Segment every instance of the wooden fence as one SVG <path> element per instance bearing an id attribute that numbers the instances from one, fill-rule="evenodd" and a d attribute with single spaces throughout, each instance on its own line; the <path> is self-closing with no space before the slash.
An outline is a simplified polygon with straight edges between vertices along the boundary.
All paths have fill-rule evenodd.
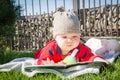
<path id="1" fill-rule="evenodd" d="M 81 33 L 80 33 L 82 38 L 98 37 L 101 38 L 115 38 L 120 36 L 120 0 L 109 0 L 110 2 L 108 5 L 107 0 L 73 0 L 73 9 L 65 9 L 67 4 L 67 0 L 63 0 L 63 5 L 62 5 L 65 10 L 73 10 L 77 13 L 80 20 L 80 27 Z M 40 49 L 45 43 L 52 39 L 52 27 L 53 14 L 56 10 L 62 10 L 62 8 L 59 8 L 59 9 L 56 7 L 54 8 L 56 9 L 50 12 L 49 11 L 48 9 L 47 12 L 42 13 L 44 14 L 35 15 L 33 10 L 33 15 L 27 15 L 27 11 L 26 13 L 23 17 L 22 15 L 20 19 L 16 21 L 15 25 L 16 29 L 16 34 L 14 37 L 14 42 L 13 49 L 16 50 L 30 50 L 28 51 L 36 50 Z M 48 1 L 50 0 L 47 0 L 47 5 L 46 5 L 49 10 Z M 93 5 L 91 8 L 91 1 L 93 1 Z M 56 6 L 57 0 L 53 0 L 55 1 L 55 6 Z M 100 1 L 104 1 L 104 4 L 103 6 L 102 2 Z M 117 2 L 113 4 L 114 1 L 116 1 Z M 32 9 L 34 10 L 33 6 L 32 4 Z M 38 0 L 41 1 L 42 3 L 42 0 Z M 95 2 L 96 1 L 97 1 L 99 2 Z M 88 5 L 87 7 L 85 6 Z M 97 5 L 95 4 L 97 3 Z"/>

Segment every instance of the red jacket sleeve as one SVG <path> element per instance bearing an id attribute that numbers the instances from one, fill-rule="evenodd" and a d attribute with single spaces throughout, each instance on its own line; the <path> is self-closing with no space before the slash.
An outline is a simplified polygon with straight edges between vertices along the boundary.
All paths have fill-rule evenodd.
<path id="1" fill-rule="evenodd" d="M 99 56 L 97 56 L 93 54 L 90 48 L 82 44 L 80 44 L 80 49 L 79 47 L 80 51 L 78 55 L 79 57 L 79 61 L 85 62 L 90 61 L 95 61 L 93 60 L 97 57 L 101 57 Z"/>
<path id="2" fill-rule="evenodd" d="M 41 54 L 37 61 L 37 64 L 40 65 L 42 64 L 42 60 L 46 60 L 48 57 L 51 61 L 52 60 L 52 56 L 49 54 L 48 50 L 45 51 L 44 49 L 43 53 L 41 50 Z"/>
<path id="3" fill-rule="evenodd" d="M 41 49 L 37 51 L 34 53 L 34 58 L 37 59 L 40 57 Z"/>
<path id="4" fill-rule="evenodd" d="M 47 47 L 51 46 L 51 44 L 52 46 L 55 40 L 54 39 L 52 40 L 47 43 L 46 44 L 43 48 L 39 50 L 34 53 L 34 58 L 37 59 L 40 57 L 41 53 L 41 51 L 49 49 Z M 45 48 L 45 49 L 44 50 L 44 48 Z"/>
<path id="5" fill-rule="evenodd" d="M 42 60 L 46 60 L 48 57 L 51 61 L 53 58 L 52 54 L 49 53 L 50 49 L 52 49 L 53 46 L 54 48 L 54 44 L 55 40 L 52 40 L 46 44 L 43 48 L 34 53 L 34 58 L 39 60 L 37 62 L 38 65 L 42 64 Z"/>

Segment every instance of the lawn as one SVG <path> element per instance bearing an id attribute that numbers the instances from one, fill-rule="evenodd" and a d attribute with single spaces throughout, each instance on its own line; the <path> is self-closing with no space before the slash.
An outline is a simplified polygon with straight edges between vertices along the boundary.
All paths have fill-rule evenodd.
<path id="1" fill-rule="evenodd" d="M 115 62 L 111 64 L 103 70 L 102 71 L 100 74 L 85 74 L 75 78 L 71 79 L 72 80 L 119 80 L 120 78 L 120 58 L 119 56 Z M 0 75 L 0 80 L 61 80 L 61 78 L 52 73 L 37 74 L 33 77 L 32 78 L 28 78 L 28 77 L 24 75 L 20 72 L 13 70 L 9 72 L 1 72 Z M 14 58 L 27 57 L 33 57 L 34 52 L 10 52 L 12 53 L 8 53 L 4 54 L 0 53 L 0 64 L 6 63 L 14 59 Z"/>

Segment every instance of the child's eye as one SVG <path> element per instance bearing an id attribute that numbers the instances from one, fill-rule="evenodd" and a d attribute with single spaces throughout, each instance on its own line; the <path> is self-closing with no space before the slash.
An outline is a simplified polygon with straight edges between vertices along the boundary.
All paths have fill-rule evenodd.
<path id="1" fill-rule="evenodd" d="M 68 37 L 66 36 L 61 37 L 65 39 Z"/>
<path id="2" fill-rule="evenodd" d="M 77 38 L 77 36 L 73 36 L 73 38 Z"/>

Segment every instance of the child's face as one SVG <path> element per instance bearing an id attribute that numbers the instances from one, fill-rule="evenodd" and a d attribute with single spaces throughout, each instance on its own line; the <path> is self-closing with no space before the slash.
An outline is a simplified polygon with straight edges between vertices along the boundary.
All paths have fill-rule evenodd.
<path id="1" fill-rule="evenodd" d="M 57 35 L 55 38 L 57 42 L 59 47 L 60 47 L 63 52 L 66 52 L 64 51 L 68 52 L 74 48 L 77 47 L 80 41 L 80 35 L 76 33 L 69 33 L 65 34 Z"/>

